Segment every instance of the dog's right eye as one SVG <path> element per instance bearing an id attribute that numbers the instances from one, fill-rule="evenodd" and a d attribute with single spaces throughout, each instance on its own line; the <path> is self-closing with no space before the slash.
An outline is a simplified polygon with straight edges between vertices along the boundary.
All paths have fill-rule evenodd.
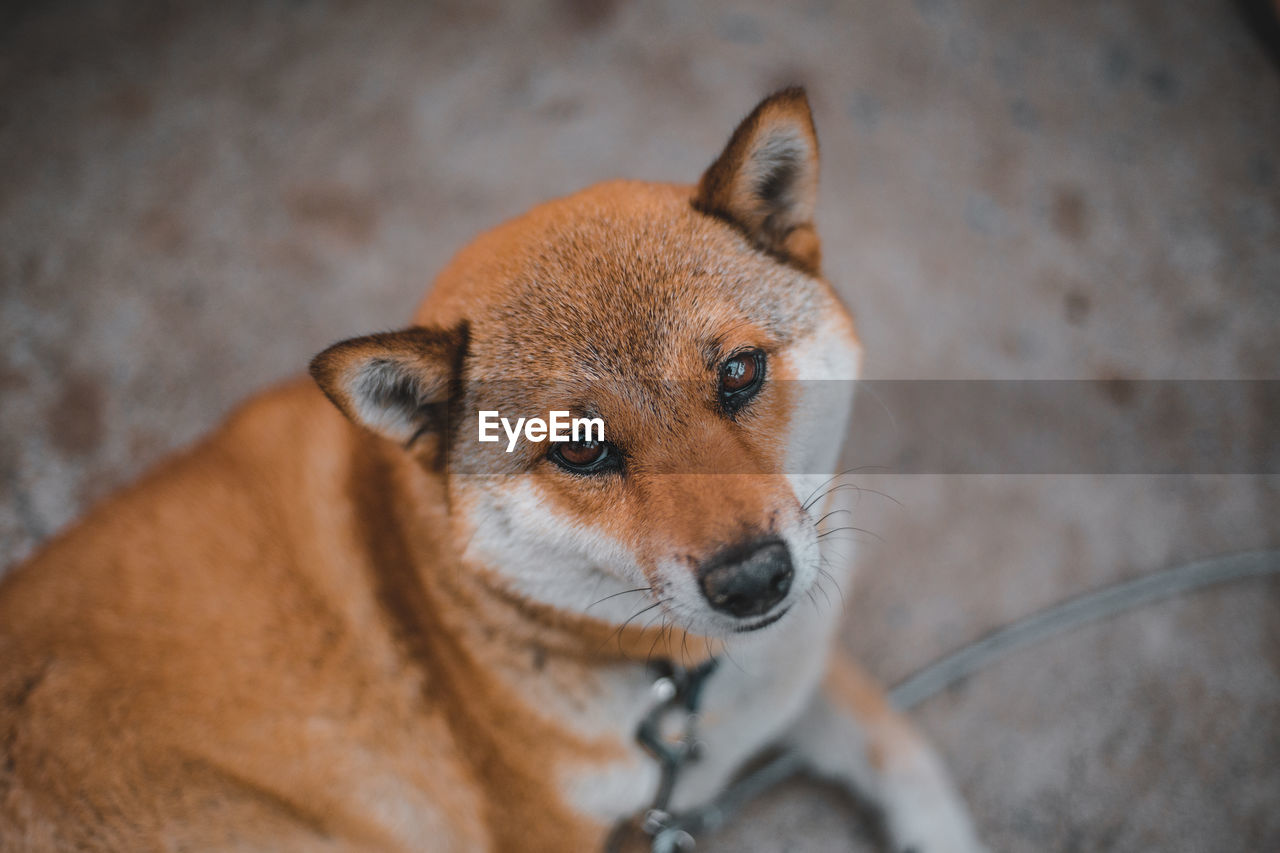
<path id="1" fill-rule="evenodd" d="M 721 404 L 726 412 L 733 415 L 755 396 L 761 388 L 766 372 L 766 355 L 761 349 L 751 349 L 739 353 L 725 361 L 719 368 L 719 393 Z"/>
<path id="2" fill-rule="evenodd" d="M 554 444 L 549 454 L 552 461 L 570 472 L 580 474 L 591 474 L 621 468 L 621 456 L 617 448 L 607 442 L 597 441 L 568 441 Z"/>

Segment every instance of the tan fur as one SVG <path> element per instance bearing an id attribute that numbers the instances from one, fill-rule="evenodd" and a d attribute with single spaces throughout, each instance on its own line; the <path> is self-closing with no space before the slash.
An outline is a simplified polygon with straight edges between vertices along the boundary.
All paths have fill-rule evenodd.
<path id="1" fill-rule="evenodd" d="M 646 658 L 661 657 L 694 664 L 734 643 L 771 673 L 754 706 L 736 698 L 753 683 L 727 676 L 714 686 L 706 718 L 717 759 L 699 767 L 682 795 L 695 799 L 718 790 L 742 759 L 781 736 L 813 699 L 835 621 L 793 618 L 741 641 L 696 599 L 695 567 L 733 543 L 765 534 L 789 537 L 800 583 L 816 570 L 817 538 L 785 463 L 809 415 L 794 379 L 826 371 L 857 372 L 853 326 L 818 273 L 819 249 L 811 221 L 817 171 L 816 139 L 803 93 L 789 89 L 757 107 L 697 187 L 614 182 L 545 205 L 480 237 L 443 272 L 408 330 L 342 342 L 315 359 L 312 383 L 294 382 L 253 399 L 214 434 L 90 513 L 0 583 L 0 850 L 598 850 L 612 822 L 643 806 L 656 772 L 631 737 L 647 700 Z M 519 415 L 592 408 L 627 454 L 626 477 L 592 479 L 565 474 L 545 459 L 546 447 L 523 442 L 514 454 L 475 441 L 475 410 L 482 405 Z M 769 381 L 748 411 L 729 419 L 710 403 L 718 363 L 747 346 L 768 353 Z M 660 620 L 629 620 L 593 608 L 584 577 L 607 590 L 643 584 Z M 885 719 L 876 688 L 854 683 L 853 715 Z"/>

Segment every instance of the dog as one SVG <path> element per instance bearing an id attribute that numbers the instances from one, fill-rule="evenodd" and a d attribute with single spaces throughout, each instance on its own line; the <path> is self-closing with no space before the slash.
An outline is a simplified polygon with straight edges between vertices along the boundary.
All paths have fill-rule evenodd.
<path id="1" fill-rule="evenodd" d="M 982 849 L 938 757 L 835 640 L 840 614 L 813 595 L 826 562 L 834 582 L 846 584 L 849 569 L 823 556 L 822 519 L 842 497 L 822 473 L 835 470 L 862 355 L 852 319 L 824 277 L 815 220 L 818 144 L 806 93 L 792 87 L 766 98 L 745 119 L 696 186 L 614 181 L 550 202 L 479 237 L 444 269 L 407 329 L 345 340 L 317 355 L 306 377 L 253 398 L 212 435 L 105 503 L 5 577 L 0 588 L 0 850 L 600 850 L 636 814 L 658 821 L 712 800 L 745 764 L 771 747 L 793 751 L 812 770 L 878 807 L 891 849 L 921 853 Z M 697 760 L 683 761 L 672 786 L 638 731 L 659 710 L 696 712 Z M 482 440 L 481 410 L 507 419 L 570 412 L 604 428 L 548 441 L 529 427 L 495 443 Z M 696 707 L 687 680 L 698 674 Z"/>

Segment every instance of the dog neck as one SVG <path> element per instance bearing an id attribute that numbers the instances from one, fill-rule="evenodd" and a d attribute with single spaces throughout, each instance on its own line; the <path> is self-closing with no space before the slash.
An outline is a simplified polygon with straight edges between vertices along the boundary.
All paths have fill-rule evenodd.
<path id="1" fill-rule="evenodd" d="M 531 655 L 538 661 L 553 658 L 585 667 L 614 666 L 668 659 L 692 668 L 720 652 L 719 641 L 687 633 L 677 627 L 655 628 L 633 624 L 619 625 L 528 599 L 506 585 L 498 568 L 461 561 L 451 541 L 445 475 L 419 459 L 363 432 L 355 443 L 350 487 L 372 583 L 380 602 L 405 650 L 425 665 L 423 644 L 438 635 L 469 657 L 490 663 Z"/>
<path id="2" fill-rule="evenodd" d="M 490 789 L 490 802 L 503 803 L 504 812 L 489 822 L 501 836 L 509 827 L 513 835 L 496 839 L 498 849 L 528 849 L 524 826 L 560 826 L 563 833 L 546 844 L 567 849 L 598 849 L 608 827 L 580 821 L 558 798 L 548 778 L 566 763 L 592 765 L 623 758 L 635 738 L 632 729 L 589 732 L 542 706 L 548 689 L 559 698 L 588 706 L 610 680 L 604 675 L 634 668 L 642 684 L 651 665 L 666 659 L 695 667 L 720 651 L 714 642 L 673 629 L 664 631 L 612 624 L 531 601 L 509 590 L 492 567 L 462 564 L 449 538 L 447 491 L 443 475 L 386 442 L 360 431 L 354 441 L 348 488 L 368 579 L 386 623 L 408 663 L 422 672 L 424 707 L 443 713 L 479 784 Z M 637 701 L 652 701 L 643 691 Z"/>

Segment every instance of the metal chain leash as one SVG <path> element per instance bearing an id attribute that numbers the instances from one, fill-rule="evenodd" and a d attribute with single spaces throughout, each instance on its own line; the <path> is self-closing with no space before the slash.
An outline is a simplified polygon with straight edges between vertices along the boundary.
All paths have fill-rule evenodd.
<path id="1" fill-rule="evenodd" d="M 674 853 L 693 849 L 695 839 L 669 808 L 676 784 L 683 769 L 700 758 L 704 747 L 698 738 L 699 711 L 705 683 L 718 666 L 718 661 L 713 658 L 696 667 L 686 668 L 669 661 L 657 661 L 652 665 L 657 677 L 649 689 L 655 703 L 641 721 L 636 731 L 636 741 L 659 763 L 660 773 L 659 784 L 652 803 L 644 812 L 640 822 L 640 830 L 652 840 L 650 849 L 656 853 Z M 626 824 L 616 827 L 605 850 L 616 851 Z M 664 730 L 664 724 L 675 715 L 682 715 L 680 730 L 672 735 Z"/>

